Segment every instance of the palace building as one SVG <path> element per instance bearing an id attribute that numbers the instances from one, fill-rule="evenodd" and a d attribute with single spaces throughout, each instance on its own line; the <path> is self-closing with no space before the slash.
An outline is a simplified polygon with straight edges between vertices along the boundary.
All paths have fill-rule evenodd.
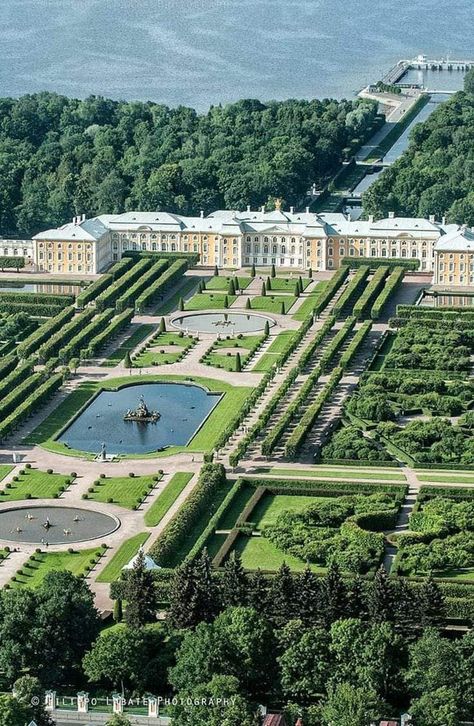
<path id="1" fill-rule="evenodd" d="M 278 206 L 271 211 L 265 209 L 240 211 L 218 210 L 206 216 L 189 217 L 165 212 L 128 212 L 117 215 L 102 215 L 92 219 L 77 217 L 64 226 L 39 233 L 33 239 L 33 259 L 38 269 L 53 273 L 95 274 L 104 270 L 129 250 L 156 252 L 185 252 L 200 253 L 200 266 L 233 269 L 257 266 L 303 271 L 310 268 L 315 271 L 338 269 L 343 257 L 362 257 L 418 259 L 420 271 L 433 274 L 435 284 L 474 286 L 474 234 L 464 228 L 431 219 L 396 217 L 391 213 L 386 219 L 351 220 L 341 213 L 311 213 L 307 207 L 302 213 L 294 210 L 284 211 Z"/>

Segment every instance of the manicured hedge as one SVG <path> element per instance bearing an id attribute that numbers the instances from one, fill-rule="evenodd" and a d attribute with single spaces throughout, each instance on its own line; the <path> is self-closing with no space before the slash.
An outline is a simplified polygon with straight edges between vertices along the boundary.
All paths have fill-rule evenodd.
<path id="1" fill-rule="evenodd" d="M 73 318 L 75 311 L 74 306 L 66 308 L 48 321 L 45 322 L 17 346 L 17 351 L 19 356 L 23 358 L 27 357 L 38 350 L 38 347 L 47 340 Z"/>
<path id="2" fill-rule="evenodd" d="M 128 270 L 134 265 L 136 260 L 134 258 L 123 256 L 122 259 L 116 262 L 107 270 L 107 274 L 111 274 L 114 280 L 116 280 L 119 278 Z"/>
<path id="3" fill-rule="evenodd" d="M 100 310 L 113 306 L 118 298 L 128 290 L 153 264 L 153 260 L 149 258 L 143 258 L 138 261 L 101 293 L 95 300 L 96 307 Z"/>
<path id="4" fill-rule="evenodd" d="M 37 357 L 40 362 L 45 362 L 59 351 L 59 349 L 73 339 L 77 332 L 83 329 L 95 314 L 95 310 L 89 307 L 79 314 L 74 316 L 69 322 L 47 338 L 37 351 Z"/>
<path id="5" fill-rule="evenodd" d="M 313 314 L 317 316 L 321 313 L 346 279 L 349 273 L 349 268 L 346 266 L 341 266 L 336 272 L 326 285 L 321 296 L 320 296 L 318 304 L 314 308 Z"/>
<path id="6" fill-rule="evenodd" d="M 312 341 L 308 345 L 301 356 L 299 362 L 300 370 L 304 368 L 309 362 L 315 351 L 332 328 L 336 321 L 335 316 L 329 316 Z"/>
<path id="7" fill-rule="evenodd" d="M 134 312 L 133 308 L 129 308 L 113 318 L 102 332 L 100 332 L 89 342 L 87 352 L 87 357 L 94 357 L 102 347 L 103 347 L 129 324 L 134 316 Z"/>
<path id="8" fill-rule="evenodd" d="M 40 408 L 45 401 L 62 385 L 63 379 L 62 374 L 56 374 L 51 376 L 34 390 L 25 400 L 18 404 L 13 412 L 5 418 L 0 420 L 0 440 L 2 440 L 21 424 L 33 413 Z"/>
<path id="9" fill-rule="evenodd" d="M 7 269 L 19 269 L 25 267 L 25 258 L 21 256 L 17 257 L 18 256 L 0 256 L 0 268 L 2 271 L 6 268 Z"/>
<path id="10" fill-rule="evenodd" d="M 274 494 L 290 493 L 299 494 L 310 492 L 313 496 L 343 496 L 353 494 L 372 494 L 382 492 L 391 493 L 402 501 L 407 491 L 407 485 L 402 483 L 354 482 L 355 483 L 330 480 L 306 480 L 293 478 L 289 479 L 258 479 L 245 476 L 242 480 L 249 485 L 256 487 L 265 486 L 267 490 Z"/>
<path id="11" fill-rule="evenodd" d="M 76 301 L 77 306 L 80 308 L 84 307 L 88 303 L 92 301 L 110 285 L 111 285 L 114 279 L 113 274 L 103 274 L 100 278 L 89 285 L 77 296 Z"/>
<path id="12" fill-rule="evenodd" d="M 344 369 L 346 369 L 351 362 L 353 358 L 357 353 L 360 347 L 363 343 L 371 330 L 372 326 L 372 321 L 365 321 L 360 328 L 356 332 L 348 347 L 341 357 L 338 365 Z"/>
<path id="13" fill-rule="evenodd" d="M 348 256 L 342 258 L 341 265 L 354 269 L 359 268 L 363 266 L 367 266 L 371 269 L 375 269 L 381 266 L 394 267 L 402 267 L 406 270 L 410 270 L 414 271 L 419 269 L 420 262 L 418 259 L 414 259 L 374 257 L 346 257 Z"/>
<path id="14" fill-rule="evenodd" d="M 373 304 L 370 315 L 373 320 L 378 319 L 384 306 L 391 296 L 397 290 L 401 283 L 405 274 L 405 268 L 397 266 L 391 272 L 383 288 Z"/>
<path id="15" fill-rule="evenodd" d="M 345 306 L 351 303 L 354 297 L 358 296 L 370 273 L 370 268 L 367 266 L 360 266 L 337 302 L 333 309 L 333 313 L 336 317 L 340 316 Z"/>
<path id="16" fill-rule="evenodd" d="M 323 372 L 327 370 L 334 357 L 349 336 L 355 326 L 356 320 L 354 317 L 348 317 L 343 326 L 336 334 L 332 340 L 331 340 L 321 356 L 319 364 Z"/>
<path id="17" fill-rule="evenodd" d="M 313 426 L 317 418 L 325 404 L 331 397 L 343 374 L 342 368 L 336 368 L 332 373 L 329 380 L 324 387 L 318 396 L 315 402 L 308 407 L 301 418 L 297 426 L 293 431 L 288 440 L 285 447 L 285 456 L 291 458 L 295 457 L 302 445 L 308 433 Z"/>
<path id="18" fill-rule="evenodd" d="M 362 319 L 365 317 L 369 307 L 375 297 L 379 294 L 389 271 L 389 267 L 381 266 L 376 269 L 376 270 L 372 278 L 359 298 L 354 305 L 353 312 L 357 319 Z"/>
<path id="19" fill-rule="evenodd" d="M 14 369 L 6 376 L 0 375 L 0 406 L 3 399 L 10 393 L 33 372 L 33 364 L 29 362 L 24 362 Z"/>
<path id="20" fill-rule="evenodd" d="M 436 318 L 440 320 L 447 321 L 453 320 L 457 322 L 460 316 L 464 320 L 474 320 L 474 309 L 471 307 L 457 307 L 437 308 L 414 305 L 401 304 L 397 306 L 396 313 L 398 317 L 423 320 L 425 318 Z"/>
<path id="21" fill-rule="evenodd" d="M 171 558 L 194 526 L 201 518 L 209 515 L 209 510 L 220 488 L 224 486 L 226 480 L 225 469 L 221 464 L 205 464 L 202 468 L 197 484 L 181 507 L 167 525 L 150 550 L 150 554 L 159 566 L 167 566 Z"/>
<path id="22" fill-rule="evenodd" d="M 52 317 L 60 313 L 63 308 L 61 305 L 51 304 L 43 304 L 31 302 L 19 302 L 15 300 L 10 301 L 12 302 L 0 301 L 0 311 L 3 313 L 8 313 L 12 314 L 25 313 L 32 317 L 45 318 Z"/>
<path id="23" fill-rule="evenodd" d="M 7 376 L 16 366 L 18 362 L 17 356 L 12 355 L 0 358 L 0 378 Z"/>
<path id="24" fill-rule="evenodd" d="M 184 274 L 188 268 L 188 260 L 180 258 L 174 261 L 152 284 L 139 295 L 135 301 L 135 308 L 136 312 L 141 312 L 145 308 L 153 303 L 157 302 L 164 292 L 167 287 L 172 284 Z"/>
<path id="25" fill-rule="evenodd" d="M 34 373 L 21 382 L 18 386 L 14 388 L 1 399 L 0 404 L 0 419 L 7 417 L 15 408 L 23 400 L 39 385 L 44 378 L 44 372 L 39 373 Z"/>
<path id="26" fill-rule="evenodd" d="M 128 287 L 116 301 L 116 308 L 117 312 L 121 312 L 126 309 L 132 307 L 135 301 L 143 291 L 145 291 L 162 275 L 168 264 L 166 260 L 157 260 L 129 287 Z"/>
<path id="27" fill-rule="evenodd" d="M 87 349 L 88 345 L 95 335 L 100 333 L 109 322 L 114 314 L 113 309 L 107 309 L 97 315 L 87 324 L 80 330 L 76 334 L 67 344 L 59 350 L 58 355 L 63 364 L 67 364 L 73 357 L 78 355 L 83 358 L 83 349 Z"/>

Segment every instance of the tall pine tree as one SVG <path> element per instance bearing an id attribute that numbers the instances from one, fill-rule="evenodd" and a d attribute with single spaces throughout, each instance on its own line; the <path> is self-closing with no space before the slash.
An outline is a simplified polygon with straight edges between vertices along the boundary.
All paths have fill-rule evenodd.
<path id="1" fill-rule="evenodd" d="M 296 601 L 295 582 L 289 566 L 285 563 L 283 563 L 276 574 L 274 578 L 270 589 L 268 605 L 271 617 L 278 626 L 282 626 L 290 619 L 294 617 Z"/>
<path id="2" fill-rule="evenodd" d="M 240 553 L 233 551 L 224 564 L 224 570 L 220 584 L 220 588 L 221 602 L 224 608 L 232 606 L 242 606 L 247 604 L 249 584 L 247 576 L 242 565 Z"/>
<path id="3" fill-rule="evenodd" d="M 308 564 L 303 573 L 297 576 L 296 585 L 296 599 L 298 606 L 298 614 L 300 619 L 306 624 L 313 624 L 316 622 L 319 609 L 320 599 L 320 579 L 311 569 Z"/>
<path id="4" fill-rule="evenodd" d="M 323 580 L 321 591 L 321 616 L 324 623 L 328 625 L 339 619 L 344 618 L 348 610 L 348 596 L 347 589 L 336 564 L 331 564 L 326 575 Z"/>
<path id="5" fill-rule="evenodd" d="M 369 598 L 369 612 L 371 619 L 377 622 L 381 622 L 393 620 L 395 599 L 393 586 L 383 565 L 381 565 L 375 576 L 370 589 Z"/>
<path id="6" fill-rule="evenodd" d="M 155 584 L 152 572 L 146 568 L 144 551 L 141 547 L 140 549 L 128 579 L 126 589 L 126 595 L 127 605 L 125 613 L 125 620 L 128 626 L 132 628 L 139 628 L 156 620 L 156 614 L 157 602 Z"/>

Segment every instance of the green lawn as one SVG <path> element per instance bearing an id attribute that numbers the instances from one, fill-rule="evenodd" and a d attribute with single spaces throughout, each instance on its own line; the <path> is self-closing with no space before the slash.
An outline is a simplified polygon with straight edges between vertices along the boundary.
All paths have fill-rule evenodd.
<path id="1" fill-rule="evenodd" d="M 256 529 L 260 529 L 267 525 L 274 524 L 278 516 L 284 511 L 289 510 L 296 512 L 302 511 L 309 505 L 317 502 L 326 500 L 327 498 L 323 497 L 299 495 L 300 494 L 288 495 L 284 495 L 267 493 L 262 498 L 249 517 L 250 521 L 255 523 Z"/>
<path id="2" fill-rule="evenodd" d="M 128 509 L 133 509 L 138 507 L 144 497 L 156 486 L 157 482 L 161 479 L 161 475 L 150 476 L 122 477 L 118 477 L 98 479 L 94 484 L 94 492 L 87 492 L 87 498 L 96 501 L 107 503 L 113 503 Z"/>
<path id="3" fill-rule="evenodd" d="M 293 293 L 298 279 L 298 276 L 291 277 L 293 278 L 287 277 L 288 278 L 280 277 L 270 278 L 271 291 L 276 291 Z M 311 280 L 310 278 L 302 278 L 303 291 L 310 284 Z"/>
<path id="4" fill-rule="evenodd" d="M 299 478 L 312 477 L 325 478 L 329 479 L 334 478 L 382 480 L 395 481 L 405 481 L 405 477 L 402 472 L 385 470 L 364 470 L 363 468 L 347 469 L 332 469 L 322 468 L 320 469 L 316 468 L 309 470 L 274 468 L 263 468 L 259 470 L 262 473 L 269 473 L 276 476 L 285 477 L 295 477 Z"/>
<path id="5" fill-rule="evenodd" d="M 100 547 L 91 549 L 83 550 L 71 553 L 67 552 L 51 552 L 32 555 L 29 560 L 25 563 L 10 582 L 11 587 L 20 587 L 22 586 L 35 587 L 39 586 L 49 571 L 68 570 L 77 576 L 86 574 L 88 568 L 92 569 L 93 565 L 91 561 L 98 562 L 105 551 Z"/>
<path id="6" fill-rule="evenodd" d="M 451 474 L 434 474 L 428 473 L 422 474 L 417 471 L 417 478 L 421 481 L 440 483 L 445 483 L 474 484 L 474 471 L 472 475 L 468 475 L 467 472 L 454 472 Z"/>
<path id="7" fill-rule="evenodd" d="M 136 455 L 132 454 L 121 457 L 125 459 L 158 458 L 162 456 L 168 456 L 182 451 L 203 452 L 212 450 L 223 429 L 231 422 L 242 407 L 253 389 L 251 387 L 233 386 L 222 381 L 217 381 L 207 377 L 176 375 L 132 375 L 125 377 L 113 378 L 87 384 L 89 388 L 89 398 L 95 393 L 102 389 L 108 390 L 126 386 L 136 383 L 142 384 L 162 381 L 195 383 L 204 387 L 213 392 L 217 392 L 222 394 L 220 401 L 211 412 L 206 420 L 187 446 L 180 446 L 170 447 L 160 452 Z M 95 455 L 68 448 L 56 440 L 55 436 L 70 420 L 88 400 L 80 402 L 77 398 L 71 401 L 77 392 L 73 392 L 34 433 L 36 437 L 36 442 L 42 445 L 47 450 L 69 456 L 93 460 Z M 47 433 L 44 437 L 40 437 L 39 431 Z M 57 414 L 61 408 L 61 415 Z M 50 419 L 54 421 L 55 427 Z"/>
<path id="8" fill-rule="evenodd" d="M 18 474 L 18 481 L 13 481 L 7 484 L 0 492 L 0 501 L 11 501 L 29 499 L 40 499 L 57 498 L 63 491 L 67 489 L 71 481 L 71 477 L 55 473 L 50 474 L 36 469 L 25 469 L 23 474 Z"/>
<path id="9" fill-rule="evenodd" d="M 187 311 L 214 309 L 225 309 L 225 300 L 227 297 L 228 308 L 236 300 L 236 296 L 223 294 L 224 293 L 204 293 L 196 293 L 192 298 L 185 303 L 184 308 Z"/>
<path id="10" fill-rule="evenodd" d="M 294 557 L 280 550 L 269 540 L 263 537 L 249 537 L 241 535 L 236 542 L 235 549 L 241 553 L 243 567 L 248 570 L 255 570 L 259 568 L 263 570 L 274 571 L 278 570 L 284 562 L 294 571 L 301 571 L 305 569 L 307 565 L 304 561 Z M 325 569 L 314 565 L 310 565 L 311 569 L 316 572 L 325 572 Z"/>
<path id="11" fill-rule="evenodd" d="M 82 406 L 86 404 L 97 389 L 97 384 L 93 382 L 80 383 L 78 388 L 71 393 L 34 431 L 27 435 L 23 441 L 26 444 L 40 444 L 49 439 L 68 423 L 72 417 Z"/>
<path id="12" fill-rule="evenodd" d="M 0 465 L 0 481 L 1 481 L 12 471 L 14 467 L 10 465 Z"/>
<path id="13" fill-rule="evenodd" d="M 236 281 L 237 277 L 233 276 L 220 276 L 214 276 L 206 281 L 206 290 L 227 291 L 229 285 L 230 279 Z M 247 288 L 252 281 L 252 277 L 238 277 L 239 289 L 243 290 Z"/>
<path id="14" fill-rule="evenodd" d="M 165 488 L 154 501 L 145 514 L 144 521 L 146 526 L 152 527 L 157 526 L 167 512 L 192 478 L 194 473 L 188 472 L 176 472 Z"/>
<path id="15" fill-rule="evenodd" d="M 282 302 L 284 306 L 285 314 L 287 314 L 295 302 L 298 298 L 288 295 L 273 295 L 269 294 L 265 296 L 257 296 L 251 299 L 251 309 L 276 314 L 280 314 L 282 311 Z"/>
<path id="16" fill-rule="evenodd" d="M 292 319 L 299 321 L 304 321 L 307 317 L 313 313 L 314 308 L 328 283 L 325 281 L 318 281 L 313 289 L 307 295 L 303 297 L 303 301 L 298 309 L 294 314 Z"/>
<path id="17" fill-rule="evenodd" d="M 149 532 L 142 532 L 124 541 L 117 550 L 113 556 L 96 579 L 97 582 L 109 583 L 119 578 L 123 567 L 136 555 L 140 547 L 145 543 L 149 536 Z"/>
<path id="18" fill-rule="evenodd" d="M 112 367 L 117 365 L 124 358 L 127 351 L 130 352 L 134 350 L 142 341 L 152 333 L 156 326 L 149 324 L 145 324 L 138 326 L 131 326 L 136 329 L 131 334 L 117 349 L 112 352 L 102 364 L 105 367 Z"/>
<path id="19" fill-rule="evenodd" d="M 229 371 L 236 371 L 236 352 L 226 353 L 225 349 L 230 349 L 239 348 L 242 366 L 247 360 L 251 351 L 260 345 L 264 341 L 264 336 L 260 335 L 250 335 L 238 339 L 234 338 L 228 340 L 226 339 L 216 340 L 212 346 L 202 358 L 202 362 Z"/>
<path id="20" fill-rule="evenodd" d="M 278 359 L 281 354 L 286 348 L 290 341 L 295 335 L 297 331 L 283 331 L 273 338 L 272 342 L 267 350 L 264 354 L 252 369 L 252 372 L 265 372 L 271 369 Z"/>
<path id="21" fill-rule="evenodd" d="M 183 358 L 188 349 L 194 345 L 194 339 L 187 336 L 180 336 L 180 334 L 175 332 L 164 332 L 154 337 L 149 346 L 137 356 L 133 358 L 133 367 L 149 367 L 156 365 L 168 364 L 177 362 Z M 176 353 L 165 349 L 170 347 L 175 348 Z"/>

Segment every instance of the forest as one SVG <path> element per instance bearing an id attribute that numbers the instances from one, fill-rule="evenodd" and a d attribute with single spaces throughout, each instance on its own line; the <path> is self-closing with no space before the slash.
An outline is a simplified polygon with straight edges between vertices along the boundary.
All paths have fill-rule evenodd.
<path id="1" fill-rule="evenodd" d="M 188 107 L 171 108 L 151 102 L 126 102 L 97 97 L 78 100 L 47 92 L 0 100 L 0 233 L 6 236 L 14 234 L 28 235 L 64 223 L 77 214 L 117 213 L 131 209 L 171 211 L 184 214 L 208 213 L 215 208 L 242 208 L 260 205 L 279 197 L 296 204 L 313 182 L 319 187 L 370 134 L 376 114 L 376 105 L 368 101 L 302 100 L 262 103 L 256 100 L 243 100 L 229 105 L 212 107 L 203 115 Z"/>
<path id="2" fill-rule="evenodd" d="M 450 223 L 474 225 L 474 72 L 470 71 L 466 76 L 464 91 L 456 94 L 448 101 L 440 105 L 425 122 L 414 127 L 407 151 L 390 167 L 386 170 L 364 195 L 363 200 L 365 213 L 385 217 L 389 211 L 408 216 L 428 217 L 433 214 L 440 220 L 444 215 Z"/>

